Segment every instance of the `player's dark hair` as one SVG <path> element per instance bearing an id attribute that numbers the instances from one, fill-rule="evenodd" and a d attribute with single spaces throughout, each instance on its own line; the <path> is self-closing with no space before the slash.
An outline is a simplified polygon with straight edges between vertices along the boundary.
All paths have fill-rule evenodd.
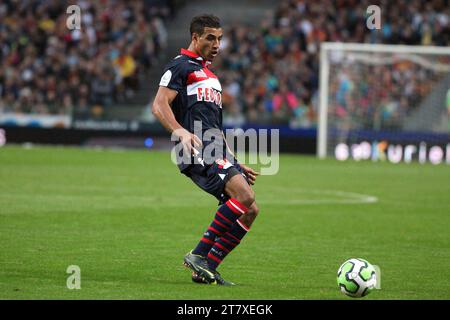
<path id="1" fill-rule="evenodd" d="M 199 35 L 202 35 L 205 27 L 216 28 L 221 28 L 220 20 L 217 16 L 209 14 L 204 14 L 202 15 L 196 16 L 191 20 L 190 29 L 191 36 L 195 33 Z"/>

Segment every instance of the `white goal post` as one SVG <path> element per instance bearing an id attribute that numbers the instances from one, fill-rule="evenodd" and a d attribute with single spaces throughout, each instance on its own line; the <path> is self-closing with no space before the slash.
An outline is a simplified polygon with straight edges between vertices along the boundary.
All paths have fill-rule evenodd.
<path id="1" fill-rule="evenodd" d="M 446 116 L 445 106 L 450 109 L 450 47 L 394 45 L 355 43 L 340 43 L 322 42 L 320 50 L 319 100 L 317 147 L 317 157 L 322 158 L 332 155 L 331 151 L 343 136 L 343 130 L 364 130 L 368 128 L 372 130 L 385 131 L 396 134 L 412 131 L 445 133 L 443 127 L 450 129 L 442 118 Z M 428 103 L 441 113 L 434 115 L 434 119 L 420 123 L 420 113 L 431 114 L 425 110 Z M 342 137 L 334 139 L 334 146 L 330 145 L 330 132 L 333 128 L 331 121 L 341 122 L 340 127 L 335 128 L 336 135 Z M 383 113 L 372 106 L 377 99 L 383 100 Z M 360 100 L 367 104 L 367 111 L 360 111 L 358 104 Z M 430 128 L 430 122 L 440 122 L 440 129 Z M 396 92 L 392 97 L 385 98 L 393 88 Z M 394 109 L 395 121 L 387 116 Z M 349 77 L 350 81 L 340 81 L 340 77 Z M 411 98 L 401 94 L 412 91 Z M 382 98 L 376 96 L 379 92 L 386 93 Z M 447 98 L 442 99 L 442 95 L 446 89 Z M 359 115 L 354 118 L 355 109 Z M 410 79 L 405 80 L 404 72 Z M 421 90 L 421 86 L 426 86 L 426 90 Z M 362 94 L 357 90 L 364 91 L 366 96 Z"/>

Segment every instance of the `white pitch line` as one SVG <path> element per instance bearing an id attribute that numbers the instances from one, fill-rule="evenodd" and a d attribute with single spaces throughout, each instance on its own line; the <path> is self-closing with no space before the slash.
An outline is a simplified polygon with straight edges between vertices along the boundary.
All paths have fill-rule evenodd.
<path id="1" fill-rule="evenodd" d="M 80 203 L 84 199 L 96 200 L 95 208 L 107 210 L 112 209 L 127 209 L 135 207 L 151 207 L 157 204 L 162 207 L 206 206 L 213 202 L 208 198 L 200 198 L 194 196 L 199 193 L 195 192 L 178 195 L 178 199 L 185 201 L 181 202 L 174 202 L 169 198 L 124 194 L 120 197 L 112 194 L 106 195 L 94 194 L 35 194 L 32 196 L 26 194 L 6 193 L 0 194 L 0 203 L 5 199 L 17 200 L 20 204 L 27 203 L 33 203 L 42 205 L 43 201 L 49 199 L 54 200 L 58 200 L 58 204 L 46 209 L 62 211 L 85 211 L 87 206 L 74 207 L 71 205 L 75 202 Z M 311 189 L 304 189 L 284 187 L 272 187 L 270 195 L 289 194 L 289 199 L 285 200 L 275 197 L 271 199 L 267 196 L 261 196 L 257 198 L 257 203 L 262 204 L 287 205 L 322 205 L 326 204 L 330 205 L 335 204 L 369 204 L 378 202 L 378 198 L 374 196 L 351 192 L 331 190 Z M 10 214 L 5 212 L 0 212 L 0 215 Z"/>
<path id="2" fill-rule="evenodd" d="M 367 204 L 374 203 L 378 202 L 378 198 L 374 196 L 370 195 L 362 194 L 358 193 L 341 191 L 331 190 L 305 189 L 286 188 L 280 187 L 282 188 L 275 188 L 281 190 L 285 192 L 290 192 L 291 197 L 298 197 L 298 199 L 281 200 L 275 199 L 269 199 L 259 198 L 257 203 L 268 204 L 290 204 L 303 205 L 338 204 Z M 322 196 L 324 196 L 320 199 L 308 199 L 308 194 L 313 195 L 311 194 Z M 330 196 L 336 196 L 339 198 L 330 198 Z"/>

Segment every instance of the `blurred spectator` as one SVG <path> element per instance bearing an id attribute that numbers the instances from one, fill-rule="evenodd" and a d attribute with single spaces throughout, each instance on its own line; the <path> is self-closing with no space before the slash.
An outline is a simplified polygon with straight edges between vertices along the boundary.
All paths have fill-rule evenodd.
<path id="1" fill-rule="evenodd" d="M 112 76 L 107 72 L 101 72 L 95 76 L 91 81 L 91 101 L 95 104 L 108 107 L 108 106 L 112 105 L 113 101 L 114 89 L 114 82 Z"/>
<path id="2" fill-rule="evenodd" d="M 350 66 L 345 62 L 331 66 L 331 75 L 329 97 L 331 115 L 336 117 L 353 128 L 388 129 L 396 129 L 401 128 L 404 118 L 419 106 L 422 101 L 431 91 L 433 87 L 444 73 L 437 73 L 405 59 L 400 59 L 396 62 L 388 65 L 374 65 L 363 63 L 354 63 Z M 382 54 L 372 56 L 372 59 L 381 58 Z M 384 85 L 379 86 L 380 79 Z M 345 57 L 351 59 L 350 54 Z M 449 58 L 446 64 L 450 63 Z"/>
<path id="3" fill-rule="evenodd" d="M 1 1 L 0 6 L 0 111 L 8 112 L 48 114 L 67 114 L 73 111 L 83 117 L 87 117 L 91 111 L 89 106 L 95 105 L 94 112 L 99 115 L 102 109 L 115 103 L 128 101 L 140 87 L 138 73 L 147 72 L 167 44 L 167 35 L 165 21 L 171 13 L 165 1 L 135 1 L 113 0 L 90 1 L 82 0 L 76 2 L 53 0 L 44 1 L 32 0 L 30 1 Z M 67 13 L 66 8 L 73 4 L 79 5 L 82 13 L 81 30 L 69 30 L 66 26 Z"/>
<path id="4" fill-rule="evenodd" d="M 224 114 L 235 113 L 235 110 L 240 110 L 249 123 L 283 123 L 298 127 L 307 127 L 315 125 L 317 116 L 317 100 L 320 41 L 381 43 L 448 46 L 450 42 L 450 6 L 448 0 L 436 0 L 432 1 L 420 0 L 376 1 L 362 0 L 332 1 L 284 0 L 279 2 L 278 6 L 274 13 L 268 13 L 258 28 L 252 29 L 244 25 L 234 25 L 228 32 L 222 45 L 222 52 L 215 64 L 220 78 L 228 78 L 230 73 L 234 75 L 236 91 L 241 92 L 234 100 L 232 105 L 224 104 Z M 373 78 L 360 83 L 351 78 L 358 74 L 346 75 L 342 73 L 338 83 L 332 83 L 338 104 L 337 112 L 342 114 L 350 112 L 362 117 L 370 113 L 380 124 L 395 126 L 414 100 L 428 90 L 419 77 L 425 79 L 424 74 L 415 75 L 415 69 L 406 75 L 399 71 L 393 74 L 388 70 L 382 74 L 392 87 L 398 89 L 391 97 L 387 97 L 379 104 L 372 104 L 384 92 L 370 93 L 364 88 L 372 84 Z M 366 8 L 372 4 L 378 4 L 382 9 L 382 31 L 366 29 Z M 353 93 L 361 89 L 365 94 L 355 97 Z M 365 109 L 356 108 L 362 103 L 366 105 Z"/>
<path id="5" fill-rule="evenodd" d="M 74 2 L 53 0 L 8 1 L 0 2 L 0 111 L 61 114 L 73 110 L 81 117 L 88 117 L 92 104 L 95 115 L 101 117 L 103 110 L 112 104 L 130 101 L 138 90 L 142 89 L 139 75 L 148 72 L 157 57 L 162 56 L 167 46 L 166 21 L 173 13 L 175 1 L 155 0 L 127 1 L 123 0 L 77 1 L 82 11 L 82 29 L 70 31 L 66 26 L 66 7 Z M 242 24 L 232 26 L 227 32 L 222 43 L 222 52 L 213 66 L 223 83 L 224 124 L 239 125 L 245 122 L 266 124 L 277 123 L 300 127 L 315 126 L 317 117 L 319 58 L 320 43 L 324 41 L 448 46 L 450 42 L 450 0 L 377 0 L 281 0 L 274 11 L 268 12 L 255 29 Z M 344 68 L 333 71 L 336 76 L 330 84 L 330 95 L 334 96 L 336 116 L 366 119 L 367 125 L 397 127 L 401 118 L 417 106 L 418 101 L 429 91 L 433 83 L 424 79 L 436 79 L 432 74 L 414 64 L 404 62 L 384 67 Z M 382 30 L 366 29 L 366 8 L 373 3 L 382 8 Z M 387 91 L 376 85 L 380 78 L 391 90 Z"/>

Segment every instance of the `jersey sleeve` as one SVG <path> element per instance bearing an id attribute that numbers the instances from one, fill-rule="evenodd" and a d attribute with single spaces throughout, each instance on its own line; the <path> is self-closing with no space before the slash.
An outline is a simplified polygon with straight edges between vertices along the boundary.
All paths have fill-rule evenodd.
<path id="1" fill-rule="evenodd" d="M 181 62 L 176 64 L 170 65 L 166 68 L 162 77 L 161 78 L 159 85 L 165 87 L 175 90 L 179 93 L 182 91 L 185 86 L 186 72 L 183 67 Z"/>

